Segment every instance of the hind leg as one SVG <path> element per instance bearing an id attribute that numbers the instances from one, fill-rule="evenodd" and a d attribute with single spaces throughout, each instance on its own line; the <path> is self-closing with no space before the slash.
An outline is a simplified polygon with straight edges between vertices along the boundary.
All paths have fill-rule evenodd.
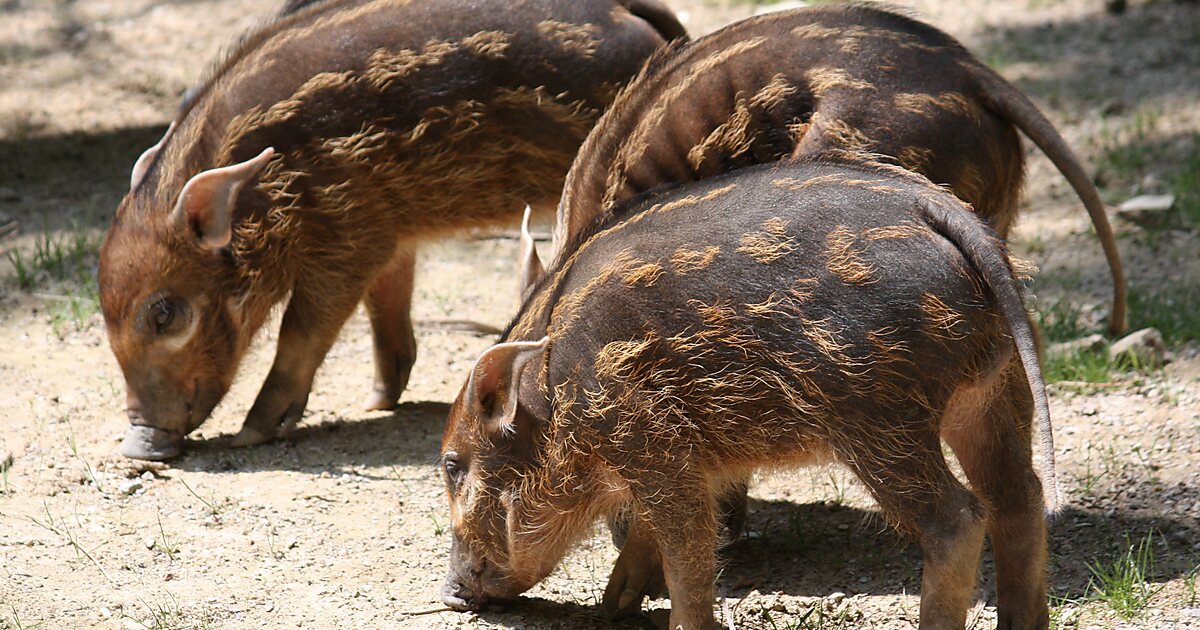
<path id="1" fill-rule="evenodd" d="M 1047 547 L 1041 484 L 1032 467 L 1031 426 L 1033 403 L 1024 372 L 1015 359 L 993 386 L 960 394 L 952 411 L 954 416 L 942 433 L 957 456 L 972 486 L 986 503 L 988 529 L 993 542 L 997 589 L 998 628 L 1002 630 L 1042 630 L 1049 626 L 1046 579 Z"/>
<path id="2" fill-rule="evenodd" d="M 943 483 L 934 503 L 925 507 L 917 520 L 923 554 L 922 587 L 920 605 L 920 628 L 924 630 L 961 629 L 965 627 L 966 617 L 973 600 L 979 563 L 984 537 L 984 526 L 980 508 L 974 496 L 957 481 Z"/>
<path id="3" fill-rule="evenodd" d="M 923 552 L 923 561 L 919 627 L 923 630 L 961 630 L 965 625 L 968 610 L 973 600 L 979 561 L 985 532 L 982 506 L 972 493 L 956 479 L 943 458 L 938 437 L 931 423 L 886 422 L 875 420 L 859 425 L 867 428 L 867 434 L 839 436 L 838 454 L 868 487 L 888 517 L 903 533 L 916 534 Z M 913 411 L 911 419 L 929 412 Z"/>
<path id="4" fill-rule="evenodd" d="M 415 253 L 409 246 L 401 245 L 388 263 L 374 279 L 368 291 L 365 302 L 373 333 L 375 373 L 374 389 L 366 404 L 367 410 L 382 410 L 394 408 L 407 384 L 412 366 L 416 357 L 416 345 L 410 311 L 412 299 L 415 257 Z"/>

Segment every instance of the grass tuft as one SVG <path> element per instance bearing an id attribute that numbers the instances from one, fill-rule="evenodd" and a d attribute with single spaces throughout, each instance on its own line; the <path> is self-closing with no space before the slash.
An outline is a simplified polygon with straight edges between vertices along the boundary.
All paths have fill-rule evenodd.
<path id="1" fill-rule="evenodd" d="M 9 452 L 0 462 L 0 492 L 7 494 L 7 493 L 11 492 L 9 481 L 9 473 L 15 462 L 14 456 Z"/>
<path id="2" fill-rule="evenodd" d="M 60 537 L 75 550 L 77 558 L 86 559 L 93 564 L 111 585 L 115 583 L 93 553 L 81 544 L 75 532 L 69 526 L 63 518 L 56 519 L 50 511 L 48 504 L 43 502 L 45 521 L 32 517 L 28 517 L 32 523 Z"/>
<path id="3" fill-rule="evenodd" d="M 1153 534 L 1150 533 L 1135 545 L 1126 538 L 1127 548 L 1122 554 L 1109 563 L 1089 563 L 1088 567 L 1092 575 L 1089 588 L 1096 600 L 1105 602 L 1112 609 L 1124 618 L 1131 619 L 1144 609 L 1158 589 L 1152 588 L 1149 581 L 1154 571 L 1155 562 L 1153 554 Z"/>
<path id="4" fill-rule="evenodd" d="M 192 495 L 204 504 L 209 515 L 215 519 L 220 516 L 223 510 L 223 506 L 219 503 L 215 497 L 211 499 L 207 499 L 194 490 L 181 476 L 180 481 L 188 491 Z"/>
<path id="5" fill-rule="evenodd" d="M 1177 164 L 1173 173 L 1168 176 L 1167 180 L 1170 188 L 1176 196 L 1176 208 L 1192 226 L 1200 226 L 1200 133 L 1192 135 L 1188 140 L 1185 155 Z"/>
<path id="6" fill-rule="evenodd" d="M 168 592 L 167 599 L 160 602 L 151 603 L 144 600 L 140 600 L 147 613 L 145 618 L 137 618 L 126 614 L 121 617 L 145 630 L 207 630 L 212 627 L 212 621 L 207 612 L 201 615 L 199 620 L 188 620 L 174 595 Z"/>
<path id="7" fill-rule="evenodd" d="M 32 630 L 43 627 L 44 622 L 36 622 L 31 625 L 27 625 L 27 622 L 23 620 L 15 606 L 9 603 L 10 614 L 0 618 L 0 628 L 7 630 Z"/>
<path id="8" fill-rule="evenodd" d="M 1136 289 L 1131 290 L 1128 297 L 1131 331 L 1153 326 L 1162 333 L 1164 342 L 1169 346 L 1190 340 L 1200 340 L 1200 285 L 1190 284 L 1181 284 L 1154 292 L 1149 292 Z"/>
<path id="9" fill-rule="evenodd" d="M 433 527 L 433 532 L 434 536 L 439 537 L 445 532 L 444 528 L 437 517 L 435 511 L 431 508 L 428 513 L 430 519 Z"/>
<path id="10" fill-rule="evenodd" d="M 1109 356 L 1106 348 L 1097 351 L 1079 350 L 1068 353 L 1047 353 L 1043 360 L 1043 374 L 1047 383 L 1067 382 L 1088 383 L 1110 383 L 1120 368 Z"/>
<path id="11" fill-rule="evenodd" d="M 1076 339 L 1093 332 L 1087 324 L 1087 318 L 1081 306 L 1074 302 L 1066 300 L 1059 300 L 1036 312 L 1038 328 L 1047 342 L 1063 342 Z"/>
<path id="12" fill-rule="evenodd" d="M 176 555 L 178 552 L 178 547 L 171 542 L 166 532 L 161 519 L 161 513 L 157 513 L 157 523 L 160 534 L 160 539 L 154 544 L 167 555 L 168 559 L 173 563 L 176 559 Z"/>
<path id="13" fill-rule="evenodd" d="M 13 267 L 17 284 L 21 289 L 32 290 L 53 281 L 86 283 L 93 280 L 100 243 L 100 239 L 81 229 L 74 228 L 58 237 L 46 230 L 34 237 L 33 251 L 11 250 L 5 255 Z"/>
<path id="14" fill-rule="evenodd" d="M 1133 186 L 1144 176 L 1154 157 L 1154 148 L 1150 141 L 1158 126 L 1160 112 L 1152 107 L 1142 107 L 1135 112 L 1132 119 L 1116 127 L 1105 127 L 1100 134 L 1100 155 L 1096 167 L 1096 178 L 1109 188 Z"/>

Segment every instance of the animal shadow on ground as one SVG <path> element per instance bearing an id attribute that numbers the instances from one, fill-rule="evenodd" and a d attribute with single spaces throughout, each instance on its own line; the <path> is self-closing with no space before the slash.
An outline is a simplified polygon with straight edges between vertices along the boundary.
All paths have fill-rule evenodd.
<path id="1" fill-rule="evenodd" d="M 820 597 L 835 592 L 876 595 L 920 592 L 921 548 L 903 539 L 884 524 L 878 512 L 826 502 L 809 504 L 751 499 L 747 534 L 725 550 L 722 580 L 731 596 L 742 597 L 753 589 L 764 593 L 781 592 L 796 596 Z M 1050 590 L 1055 597 L 1077 598 L 1089 595 L 1090 564 L 1109 561 L 1149 534 L 1153 538 L 1157 560 L 1152 581 L 1166 581 L 1184 576 L 1195 567 L 1193 548 L 1200 542 L 1200 528 L 1190 519 L 1173 515 L 1102 511 L 1068 506 L 1050 523 Z M 980 584 L 994 605 L 993 567 L 989 549 L 985 550 Z"/>
<path id="2" fill-rule="evenodd" d="M 386 468 L 397 465 L 435 465 L 438 456 L 444 424 L 449 411 L 449 404 L 438 402 L 404 402 L 392 414 L 375 415 L 355 420 L 340 419 L 301 425 L 294 430 L 289 439 L 251 448 L 235 448 L 231 446 L 232 435 L 198 440 L 189 439 L 180 458 L 172 462 L 172 467 L 187 471 L 210 471 L 247 472 L 267 470 L 282 470 L 317 473 L 334 468 L 352 468 L 370 479 L 363 469 Z"/>
<path id="3" fill-rule="evenodd" d="M 532 622 L 539 628 L 570 630 L 577 628 L 618 628 L 652 630 L 658 628 L 647 614 L 638 615 L 616 622 L 612 622 L 604 618 L 600 612 L 598 602 L 579 603 L 575 602 L 558 602 L 535 597 L 524 596 L 512 602 L 482 611 L 479 616 L 490 625 L 505 628 L 521 628 Z M 605 579 L 601 575 L 596 579 Z"/>

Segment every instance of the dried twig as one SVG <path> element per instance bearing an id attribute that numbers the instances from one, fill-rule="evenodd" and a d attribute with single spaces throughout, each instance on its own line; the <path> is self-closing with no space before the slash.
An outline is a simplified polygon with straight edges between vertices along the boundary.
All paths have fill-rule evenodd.
<path id="1" fill-rule="evenodd" d="M 399 614 L 407 616 L 419 616 L 442 613 L 443 612 L 454 612 L 454 609 L 444 606 L 438 608 L 414 611 L 404 611 Z"/>
<path id="2" fill-rule="evenodd" d="M 450 319 L 440 319 L 438 320 L 423 320 L 417 322 L 417 326 L 422 329 L 455 332 L 466 332 L 474 334 L 488 336 L 501 334 L 503 332 L 500 328 L 487 324 L 470 320 Z"/>

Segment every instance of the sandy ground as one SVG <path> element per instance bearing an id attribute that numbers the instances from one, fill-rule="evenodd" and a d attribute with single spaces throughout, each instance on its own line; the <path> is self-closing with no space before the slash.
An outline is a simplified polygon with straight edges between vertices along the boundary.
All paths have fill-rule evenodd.
<path id="1" fill-rule="evenodd" d="M 125 426 L 123 381 L 94 312 L 63 319 L 63 303 L 79 289 L 70 283 L 41 283 L 31 291 L 17 288 L 11 263 L 0 259 L 0 599 L 0 628 L 605 628 L 596 608 L 614 553 L 602 528 L 520 603 L 473 614 L 435 612 L 449 544 L 445 493 L 434 462 L 447 409 L 474 357 L 492 341 L 487 337 L 423 327 L 419 332 L 420 357 L 401 408 L 393 413 L 360 411 L 371 382 L 369 333 L 362 313 L 350 320 L 319 375 L 304 421 L 290 441 L 237 451 L 228 445 L 264 376 L 273 352 L 273 333 L 262 334 L 237 383 L 179 460 L 163 465 L 124 460 L 115 453 Z M 0 0 L 0 228 L 15 221 L 20 234 L 0 243 L 0 250 L 32 251 L 41 232 L 99 237 L 127 185 L 129 165 L 162 131 L 181 93 L 234 35 L 270 11 L 268 4 L 243 0 Z M 1177 344 L 1166 369 L 1116 378 L 1102 386 L 1057 385 L 1052 390 L 1060 472 L 1068 506 L 1053 527 L 1051 581 L 1058 628 L 1200 628 L 1195 578 L 1200 559 L 1200 362 L 1195 342 Z M 1115 199 L 1164 189 L 1164 178 L 1200 132 L 1200 6 L 1135 2 L 1125 17 L 1105 16 L 1098 0 L 1031 0 L 1008 2 L 926 0 L 912 4 L 917 13 L 959 37 L 1040 103 L 1090 165 L 1129 134 L 1149 148 L 1144 177 L 1101 180 Z M 759 480 L 753 490 L 748 534 L 731 548 L 720 584 L 739 628 L 915 628 L 920 554 L 883 527 L 864 492 L 840 470 L 818 468 Z M 1016 237 L 1018 251 L 1043 267 L 1034 289 L 1042 306 L 1067 298 L 1096 322 L 1104 312 L 1106 273 L 1082 209 L 1051 165 L 1031 149 L 1027 207 Z M 431 244 L 421 254 L 415 311 L 418 320 L 469 319 L 501 327 L 515 309 L 514 241 L 500 238 Z M 1195 231 L 1147 231 L 1118 223 L 1134 287 L 1196 286 L 1200 272 Z M 1110 563 L 1149 534 L 1154 557 L 1147 608 L 1127 620 L 1091 595 L 1089 564 Z M 698 34 L 750 13 L 753 7 L 672 0 Z M 995 626 L 995 595 L 985 561 L 975 628 Z M 620 626 L 651 627 L 646 616 Z"/>

